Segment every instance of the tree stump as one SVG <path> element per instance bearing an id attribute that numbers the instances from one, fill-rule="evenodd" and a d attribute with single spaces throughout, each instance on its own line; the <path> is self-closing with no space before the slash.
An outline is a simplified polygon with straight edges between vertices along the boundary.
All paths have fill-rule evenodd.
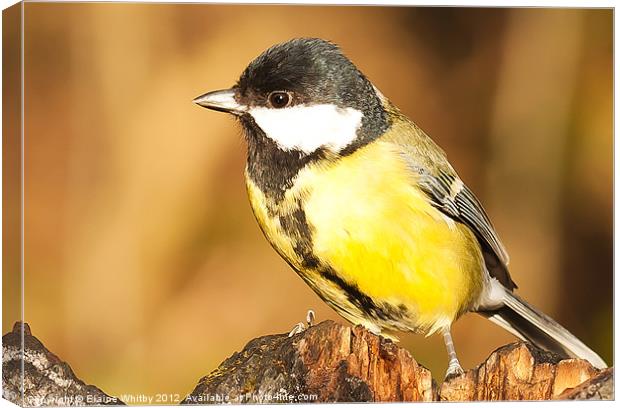
<path id="1" fill-rule="evenodd" d="M 598 370 L 585 360 L 573 359 L 563 360 L 558 356 L 539 349 L 529 343 L 517 342 L 502 347 L 492 353 L 484 363 L 460 376 L 445 382 L 441 385 L 441 400 L 450 401 L 494 401 L 517 400 L 545 400 L 556 399 L 565 391 L 577 386 L 594 377 L 598 374 Z"/>
<path id="2" fill-rule="evenodd" d="M 2 336 L 3 358 L 2 370 L 3 392 L 3 398 L 21 406 L 72 406 L 95 405 L 124 405 L 121 401 L 108 395 L 95 386 L 86 384 L 76 377 L 70 366 L 48 350 L 36 337 L 32 336 L 29 325 L 25 323 L 16 322 L 12 331 Z"/>
<path id="3" fill-rule="evenodd" d="M 406 350 L 396 345 L 391 341 L 375 335 L 360 327 L 351 328 L 330 321 L 326 321 L 290 338 L 286 334 L 261 337 L 251 341 L 241 352 L 235 353 L 210 374 L 202 378 L 192 393 L 185 399 L 184 403 L 205 403 L 224 396 L 232 403 L 287 402 L 321 402 L 410 401 L 432 401 L 436 399 L 436 386 L 433 382 L 430 371 L 419 365 Z"/>
<path id="4" fill-rule="evenodd" d="M 430 371 L 418 364 L 408 351 L 389 340 L 373 334 L 359 326 L 353 328 L 330 321 L 326 321 L 290 338 L 285 334 L 264 336 L 250 341 L 241 351 L 236 352 L 211 373 L 200 379 L 194 390 L 183 400 L 184 404 L 239 403 L 375 402 L 398 401 L 439 401 L 587 399 L 613 400 L 613 368 L 598 371 L 586 361 L 576 359 L 562 360 L 556 355 L 539 349 L 529 343 L 517 342 L 499 348 L 477 367 L 438 386 L 433 380 Z M 10 333 L 3 336 L 3 397 L 21 406 L 111 405 L 124 403 L 118 399 L 108 395 L 95 386 L 86 384 L 75 376 L 70 366 L 48 350 L 31 333 L 28 325 L 17 322 Z"/>
<path id="5" fill-rule="evenodd" d="M 184 403 L 209 403 L 225 397 L 235 403 L 278 402 L 355 402 L 422 401 L 527 400 L 574 399 L 613 399 L 613 369 L 608 369 L 601 373 L 585 360 L 573 359 L 563 360 L 557 355 L 537 348 L 527 342 L 517 342 L 502 347 L 495 351 L 479 366 L 437 386 L 428 370 L 416 362 L 409 352 L 389 340 L 371 333 L 360 326 L 350 328 L 331 321 L 326 321 L 290 338 L 285 334 L 261 337 L 250 342 L 241 352 L 235 353 L 210 374 L 202 378 L 192 393 L 185 399 Z M 572 388 L 584 384 L 588 379 L 596 383 L 580 393 L 571 392 Z M 606 371 L 608 385 L 596 387 L 597 379 Z"/>

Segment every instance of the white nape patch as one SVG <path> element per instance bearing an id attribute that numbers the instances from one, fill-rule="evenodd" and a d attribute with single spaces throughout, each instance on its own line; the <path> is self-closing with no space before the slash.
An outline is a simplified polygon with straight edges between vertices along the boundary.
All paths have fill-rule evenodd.
<path id="1" fill-rule="evenodd" d="M 299 105 L 281 109 L 260 107 L 250 109 L 249 112 L 257 124 L 270 139 L 274 140 L 282 150 L 299 150 L 308 155 L 323 146 L 337 153 L 355 140 L 357 131 L 361 124 L 363 115 L 361 111 L 351 108 L 341 108 L 331 104 L 322 104 L 318 105 Z"/>

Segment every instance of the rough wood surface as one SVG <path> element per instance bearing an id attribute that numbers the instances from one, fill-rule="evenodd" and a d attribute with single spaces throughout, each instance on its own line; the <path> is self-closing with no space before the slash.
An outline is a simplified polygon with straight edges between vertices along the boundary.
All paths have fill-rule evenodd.
<path id="1" fill-rule="evenodd" d="M 585 382 L 574 388 L 569 388 L 557 397 L 556 399 L 580 400 L 614 400 L 614 368 L 609 368 L 602 371 L 597 375 Z"/>
<path id="2" fill-rule="evenodd" d="M 186 398 L 185 403 L 204 403 L 223 396 L 230 402 L 241 403 L 272 402 L 303 402 L 316 401 L 325 402 L 348 401 L 352 402 L 373 401 L 431 401 L 436 399 L 436 389 L 430 371 L 416 363 L 409 352 L 386 339 L 374 335 L 359 327 L 351 328 L 330 321 L 326 321 L 290 338 L 286 334 L 261 337 L 251 341 L 241 352 L 234 354 L 222 363 L 219 368 L 200 380 L 193 392 Z"/>
<path id="3" fill-rule="evenodd" d="M 440 390 L 441 400 L 451 401 L 526 400 L 546 400 L 555 399 L 566 390 L 577 386 L 597 375 L 598 371 L 588 361 L 575 359 L 562 360 L 556 355 L 543 351 L 528 343 L 519 342 L 504 346 L 492 353 L 484 363 L 460 376 L 443 383 Z"/>
<path id="4" fill-rule="evenodd" d="M 116 405 L 123 404 L 119 400 L 106 394 L 98 388 L 92 385 L 88 385 L 76 377 L 70 366 L 48 350 L 36 337 L 32 336 L 29 325 L 25 323 L 16 322 L 12 331 L 2 336 L 3 358 L 2 370 L 3 392 L 3 398 L 21 406 L 72 406 L 95 405 Z M 23 335 L 23 349 L 22 346 L 22 333 Z"/>
<path id="5" fill-rule="evenodd" d="M 589 399 L 613 399 L 613 372 L 607 371 L 600 373 L 586 361 L 577 359 L 563 360 L 557 355 L 541 350 L 528 343 L 520 342 L 510 344 L 496 350 L 479 366 L 438 386 L 431 378 L 431 373 L 415 361 L 409 352 L 389 340 L 374 335 L 360 327 L 350 328 L 327 320 L 291 338 L 284 335 L 265 336 L 251 341 L 240 353 L 235 353 L 210 374 L 200 380 L 193 392 L 187 397 L 185 403 L 207 403 L 226 398 L 232 402 L 250 403 L 254 402 L 313 401 L 324 402 L 433 401 Z M 606 373 L 605 383 L 594 390 L 592 385 L 581 393 L 568 392 L 588 380 L 592 381 Z"/>
<path id="6" fill-rule="evenodd" d="M 429 371 L 417 363 L 409 352 L 391 341 L 375 335 L 360 327 L 353 328 L 330 321 L 326 321 L 290 338 L 286 334 L 265 336 L 250 341 L 244 348 L 227 359 L 215 370 L 200 380 L 194 390 L 183 400 L 183 404 L 238 403 L 424 401 L 599 399 L 613 400 L 613 369 L 597 370 L 584 360 L 562 360 L 557 356 L 523 342 L 512 343 L 496 350 L 480 365 L 440 385 L 434 382 Z M 32 406 L 100 405 L 123 404 L 119 400 L 77 378 L 70 367 L 47 349 L 32 335 L 27 324 L 16 323 L 13 330 L 3 337 L 3 397 L 19 405 Z"/>

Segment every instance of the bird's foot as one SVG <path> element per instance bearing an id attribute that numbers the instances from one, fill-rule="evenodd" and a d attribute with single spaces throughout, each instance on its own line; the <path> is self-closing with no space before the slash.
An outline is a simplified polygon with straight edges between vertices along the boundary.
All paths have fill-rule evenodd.
<path id="1" fill-rule="evenodd" d="M 458 360 L 455 359 L 450 361 L 445 377 L 445 381 L 448 381 L 453 379 L 453 378 L 461 376 L 464 372 Z"/>
<path id="2" fill-rule="evenodd" d="M 301 322 L 297 323 L 289 333 L 288 337 L 292 337 L 297 334 L 301 333 L 312 326 L 314 323 L 315 317 L 315 313 L 314 311 L 310 309 L 307 313 L 306 318 L 306 323 Z M 307 328 L 306 326 L 307 323 Z"/>

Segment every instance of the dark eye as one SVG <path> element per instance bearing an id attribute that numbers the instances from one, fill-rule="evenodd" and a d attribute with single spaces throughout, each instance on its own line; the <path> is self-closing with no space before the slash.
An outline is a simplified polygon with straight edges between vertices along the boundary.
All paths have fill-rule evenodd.
<path id="1" fill-rule="evenodd" d="M 271 93 L 268 98 L 270 105 L 275 108 L 278 109 L 287 107 L 290 103 L 291 99 L 290 95 L 286 92 L 281 91 L 277 91 Z"/>

